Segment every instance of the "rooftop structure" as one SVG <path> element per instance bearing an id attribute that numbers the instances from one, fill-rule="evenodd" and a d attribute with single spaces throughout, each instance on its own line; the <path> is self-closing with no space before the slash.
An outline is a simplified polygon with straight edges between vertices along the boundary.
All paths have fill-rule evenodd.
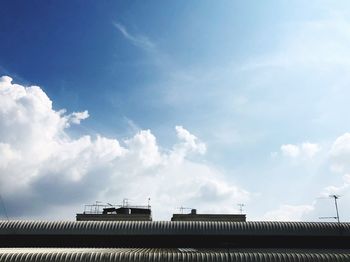
<path id="1" fill-rule="evenodd" d="M 0 221 L 0 262 L 43 261 L 67 262 L 118 261 L 173 261 L 263 261 L 350 261 L 350 223 L 318 222 L 246 222 L 245 215 L 227 215 L 197 214 L 194 210 L 189 214 L 175 214 L 172 221 L 141 221 L 105 219 L 105 216 L 112 216 L 124 215 L 128 218 L 133 215 L 150 215 L 150 208 L 123 206 L 115 206 L 108 204 L 108 206 L 96 205 L 88 206 L 82 215 L 96 215 L 100 218 L 96 221 Z M 232 221 L 232 217 L 226 221 L 222 220 L 227 216 L 237 216 L 244 221 Z M 174 221 L 174 217 L 178 219 L 184 219 L 180 221 Z"/>
<path id="2" fill-rule="evenodd" d="M 191 209 L 191 212 L 188 214 L 173 214 L 171 221 L 222 221 L 241 222 L 245 222 L 246 220 L 246 215 L 244 214 L 197 214 L 197 210 L 195 209 Z"/>
<path id="3" fill-rule="evenodd" d="M 85 205 L 83 213 L 79 213 L 75 216 L 77 221 L 152 221 L 151 210 L 151 205 L 143 206 L 133 206 L 129 205 L 125 198 L 122 205 L 115 205 L 109 204 L 105 205 L 98 202 L 94 204 L 90 205 Z"/>

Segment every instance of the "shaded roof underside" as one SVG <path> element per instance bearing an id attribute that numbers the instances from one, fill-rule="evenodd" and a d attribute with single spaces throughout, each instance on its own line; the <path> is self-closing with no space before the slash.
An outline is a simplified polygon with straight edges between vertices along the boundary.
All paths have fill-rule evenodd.
<path id="1" fill-rule="evenodd" d="M 272 249 L 187 249 L 183 248 L 161 249 L 149 249 L 145 248 L 133 249 L 128 248 L 104 249 L 83 248 L 79 249 L 37 248 L 4 248 L 0 250 L 0 261 L 8 262 L 13 261 L 61 261 L 74 262 L 83 261 L 87 262 L 94 261 L 180 261 L 273 261 L 350 261 L 350 250 L 329 250 L 325 251 L 319 250 L 310 250 Z"/>

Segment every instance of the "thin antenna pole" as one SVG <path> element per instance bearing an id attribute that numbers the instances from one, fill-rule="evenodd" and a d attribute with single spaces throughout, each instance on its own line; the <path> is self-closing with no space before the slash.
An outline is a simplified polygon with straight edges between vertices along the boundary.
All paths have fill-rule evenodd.
<path id="1" fill-rule="evenodd" d="M 4 201 L 1 195 L 0 194 L 0 198 L 3 208 L 7 221 L 9 221 L 9 219 L 6 208 Z"/>
<path id="2" fill-rule="evenodd" d="M 128 207 L 129 205 L 129 199 L 128 198 L 124 198 L 123 201 L 123 207 Z"/>
<path id="3" fill-rule="evenodd" d="M 192 208 L 180 206 L 178 209 L 180 210 L 181 214 L 185 213 L 184 212 L 184 210 L 191 210 Z"/>
<path id="4" fill-rule="evenodd" d="M 337 200 L 339 197 L 340 196 L 334 195 L 330 196 L 333 197 L 334 197 L 335 204 L 337 216 L 337 220 L 339 224 L 340 222 L 340 221 L 338 209 Z"/>
<path id="5" fill-rule="evenodd" d="M 338 211 L 337 198 L 338 200 L 340 196 L 338 195 L 332 194 L 334 195 L 329 195 L 330 198 L 334 198 L 334 200 L 336 211 L 336 216 L 334 217 L 320 217 L 320 219 L 332 218 L 337 220 L 338 223 L 340 223 L 339 210 Z"/>
<path id="6" fill-rule="evenodd" d="M 237 205 L 241 208 L 239 208 L 240 212 L 240 214 L 243 214 L 243 207 L 246 206 L 242 203 L 241 203 Z"/>

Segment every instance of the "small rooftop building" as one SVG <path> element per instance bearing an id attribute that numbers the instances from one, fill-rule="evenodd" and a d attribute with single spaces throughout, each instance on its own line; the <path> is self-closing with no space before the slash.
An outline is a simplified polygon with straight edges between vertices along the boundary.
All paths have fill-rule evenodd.
<path id="1" fill-rule="evenodd" d="M 76 221 L 152 221 L 151 208 L 150 206 L 129 206 L 124 200 L 122 205 L 110 205 L 112 204 L 104 205 L 98 204 L 98 203 L 90 205 L 85 205 L 84 212 L 76 214 Z"/>
<path id="2" fill-rule="evenodd" d="M 244 214 L 197 214 L 197 210 L 193 208 L 189 214 L 173 214 L 171 221 L 225 221 L 230 222 L 228 221 L 235 222 L 245 222 L 246 220 L 246 215 Z"/>

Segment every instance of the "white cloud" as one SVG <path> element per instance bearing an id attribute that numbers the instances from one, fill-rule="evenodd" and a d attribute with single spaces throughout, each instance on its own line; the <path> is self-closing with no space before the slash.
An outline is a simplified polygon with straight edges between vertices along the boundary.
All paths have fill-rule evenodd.
<path id="1" fill-rule="evenodd" d="M 89 116 L 89 114 L 87 110 L 86 110 L 82 112 L 74 112 L 70 115 L 69 116 L 70 122 L 76 124 L 80 124 L 81 120 L 87 119 Z"/>
<path id="2" fill-rule="evenodd" d="M 276 210 L 270 211 L 265 214 L 263 218 L 266 220 L 272 220 L 276 219 L 281 220 L 308 220 L 319 221 L 320 217 L 328 217 L 330 221 L 335 221 L 333 217 L 335 217 L 336 213 L 333 199 L 329 196 L 335 194 L 340 196 L 338 203 L 341 221 L 346 221 L 350 218 L 350 213 L 346 207 L 346 203 L 350 202 L 350 163 L 350 133 L 344 133 L 344 134 L 336 138 L 329 150 L 329 158 L 323 158 L 320 164 L 323 165 L 330 165 L 330 169 L 338 173 L 342 174 L 342 178 L 341 182 L 330 184 L 322 189 L 319 194 L 319 198 L 309 205 L 292 206 L 290 205 L 283 205 Z M 282 153 L 286 156 L 295 158 L 300 157 L 304 157 L 309 158 L 314 156 L 320 149 L 319 145 L 306 142 L 299 145 L 284 145 L 281 149 Z M 334 176 L 334 180 L 338 179 L 338 177 Z"/>
<path id="3" fill-rule="evenodd" d="M 303 143 L 299 145 L 289 144 L 285 144 L 280 147 L 281 151 L 283 155 L 288 157 L 295 158 L 301 157 L 310 159 L 311 158 L 312 158 L 319 152 L 321 148 L 318 144 L 306 142 Z"/>
<path id="4" fill-rule="evenodd" d="M 301 144 L 301 151 L 304 153 L 307 158 L 311 158 L 315 156 L 320 150 L 321 149 L 319 145 L 317 144 L 306 142 Z"/>
<path id="5" fill-rule="evenodd" d="M 346 194 L 348 189 L 349 189 L 350 185 L 350 176 L 349 174 L 345 174 L 343 177 L 343 184 L 339 186 L 333 186 L 335 185 L 328 186 L 325 188 L 321 194 L 323 196 L 327 196 L 325 197 L 336 194 L 337 195 L 341 195 Z"/>
<path id="6" fill-rule="evenodd" d="M 345 133 L 337 138 L 333 144 L 330 150 L 330 156 L 332 163 L 332 167 L 331 165 L 332 170 L 342 173 L 346 173 L 350 172 L 350 166 L 349 162 L 350 158 L 350 133 Z"/>
<path id="7" fill-rule="evenodd" d="M 98 135 L 94 137 L 86 135 L 73 139 L 67 132 L 71 123 L 78 124 L 89 116 L 87 111 L 66 114 L 65 110 L 56 111 L 52 107 L 52 102 L 41 88 L 36 86 L 27 87 L 12 83 L 11 77 L 1 77 L 0 85 L 0 189 L 8 207 L 10 216 L 15 217 L 45 217 L 54 218 L 52 214 L 45 216 L 52 210 L 61 210 L 69 208 L 71 213 L 66 215 L 72 219 L 82 204 L 99 199 L 108 202 L 117 202 L 128 196 L 136 203 L 141 203 L 151 196 L 156 218 L 168 219 L 175 208 L 181 205 L 189 205 L 202 211 L 232 212 L 231 206 L 234 201 L 248 201 L 250 193 L 226 181 L 221 173 L 211 166 L 191 160 L 192 155 L 203 155 L 206 151 L 206 145 L 182 126 L 175 127 L 179 141 L 169 150 L 161 149 L 155 137 L 150 130 L 142 130 L 121 143 L 116 139 Z"/>
<path id="8" fill-rule="evenodd" d="M 12 161 L 16 161 L 20 159 L 20 155 L 15 151 L 11 148 L 11 145 L 3 143 L 0 143 L 0 155 L 2 156 L 0 159 L 0 168 L 6 168 Z"/>
<path id="9" fill-rule="evenodd" d="M 337 202 L 341 221 L 349 221 L 350 213 L 346 205 L 350 200 L 350 196 L 349 192 L 350 186 L 350 176 L 348 173 L 342 177 L 342 182 L 338 185 L 332 185 L 324 187 L 317 198 L 309 204 L 299 205 L 289 205 L 285 204 L 280 206 L 278 209 L 269 211 L 264 214 L 263 220 L 267 220 L 271 221 L 275 220 L 284 221 L 330 221 L 334 222 L 336 215 L 336 211 L 334 203 L 334 199 L 329 196 L 336 194 L 340 197 Z"/>
<path id="10" fill-rule="evenodd" d="M 278 209 L 267 212 L 263 217 L 263 220 L 272 221 L 301 221 L 304 215 L 314 210 L 314 206 L 310 205 L 281 205 Z"/>
<path id="11" fill-rule="evenodd" d="M 281 150 L 283 154 L 284 155 L 290 157 L 294 157 L 294 158 L 299 156 L 300 152 L 300 150 L 298 146 L 291 144 L 286 144 L 281 146 Z"/>
<path id="12" fill-rule="evenodd" d="M 192 153 L 205 154 L 206 152 L 206 145 L 198 140 L 199 139 L 181 126 L 177 126 L 175 127 L 177 135 L 177 136 L 180 141 L 180 143 L 176 144 L 174 147 L 173 152 L 176 157 L 184 158 L 187 154 Z"/>
<path id="13" fill-rule="evenodd" d="M 150 167 L 159 165 L 162 161 L 162 156 L 159 150 L 156 140 L 155 136 L 152 134 L 150 130 L 142 130 L 136 134 L 132 139 L 126 140 L 126 144 L 128 145 L 129 149 L 129 155 L 131 155 L 132 159 L 136 159 L 140 160 L 141 164 L 146 167 Z"/>
<path id="14" fill-rule="evenodd" d="M 144 49 L 150 50 L 155 48 L 155 44 L 146 37 L 142 35 L 134 35 L 129 32 L 124 25 L 115 22 L 113 24 L 119 31 L 122 35 L 134 45 L 140 47 Z"/>
<path id="15" fill-rule="evenodd" d="M 348 220 L 350 216 L 350 212 L 346 207 L 346 203 L 349 203 L 350 199 L 350 133 L 345 133 L 340 136 L 336 138 L 331 147 L 329 151 L 329 162 L 331 171 L 342 174 L 342 180 L 340 184 L 336 185 L 330 185 L 324 188 L 320 195 L 324 197 L 335 194 L 340 196 L 338 203 L 341 221 Z M 328 210 L 324 210 L 324 209 L 320 203 L 319 207 L 322 212 L 322 216 L 329 216 L 329 214 L 335 214 L 334 206 L 330 205 L 330 209 L 329 207 Z M 334 201 L 327 201 L 331 203 Z"/>
<path id="16" fill-rule="evenodd" d="M 350 196 L 349 192 L 350 186 L 350 175 L 348 174 L 343 175 L 341 183 L 337 185 L 331 185 L 324 187 L 320 193 L 318 198 L 312 203 L 313 209 L 312 211 L 304 214 L 303 218 L 307 220 L 318 220 L 322 219 L 322 221 L 335 221 L 336 214 L 336 210 L 334 200 L 331 196 L 333 195 L 337 195 L 340 197 L 337 201 L 338 209 L 339 211 L 340 221 L 349 221 L 350 213 L 347 207 L 347 204 L 350 200 Z"/>

